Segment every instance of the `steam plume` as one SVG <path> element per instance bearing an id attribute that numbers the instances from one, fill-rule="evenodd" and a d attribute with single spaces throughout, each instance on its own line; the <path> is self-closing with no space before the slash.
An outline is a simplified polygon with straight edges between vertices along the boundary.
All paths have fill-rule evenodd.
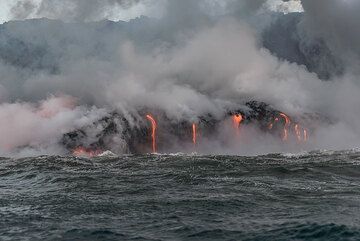
<path id="1" fill-rule="evenodd" d="M 222 117 L 228 109 L 235 108 L 250 100 L 262 101 L 289 115 L 309 120 L 309 116 L 317 116 L 317 123 L 308 146 L 302 147 L 307 149 L 320 148 L 336 149 L 357 147 L 360 143 L 360 127 L 358 123 L 360 108 L 358 73 L 359 49 L 359 31 L 357 10 L 360 5 L 354 1 L 317 1 L 305 0 L 282 2 L 277 1 L 188 1 L 157 1 L 153 4 L 145 1 L 95 1 L 68 0 L 63 2 L 44 0 L 40 2 L 32 1 L 19 1 L 13 9 L 14 17 L 22 19 L 31 16 L 49 16 L 60 19 L 71 18 L 71 23 L 55 20 L 40 19 L 9 22 L 0 26 L 0 109 L 0 155 L 20 155 L 51 153 L 60 154 L 65 153 L 59 142 L 63 134 L 89 125 L 115 111 L 121 113 L 131 126 L 139 125 L 138 119 L 144 118 L 142 110 L 161 110 L 170 121 L 196 123 L 200 116 Z M 203 153 L 209 150 L 225 153 L 244 154 L 294 150 L 271 137 L 261 137 L 260 131 L 251 126 L 247 129 L 242 125 L 241 134 L 253 137 L 248 143 L 242 143 L 226 149 L 221 144 L 225 138 L 219 133 L 217 141 L 204 141 Z M 159 18 L 141 17 L 128 22 L 92 21 L 109 17 L 109 9 L 115 6 L 127 9 L 140 4 L 162 13 Z M 292 41 L 287 45 L 277 45 L 279 36 Z M 304 13 L 288 13 L 299 10 L 299 6 L 303 7 Z M 88 137 L 96 138 L 100 128 Z M 65 3 L 72 8 L 65 10 Z M 125 139 L 119 136 L 119 144 Z"/>

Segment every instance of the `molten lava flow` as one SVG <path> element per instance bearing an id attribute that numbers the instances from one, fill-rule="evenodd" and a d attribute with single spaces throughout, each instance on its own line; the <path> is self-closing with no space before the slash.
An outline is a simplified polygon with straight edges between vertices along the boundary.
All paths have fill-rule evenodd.
<path id="1" fill-rule="evenodd" d="M 268 127 L 269 130 L 272 130 L 275 124 L 275 123 L 279 121 L 279 118 L 275 118 L 272 124 L 271 122 Z"/>
<path id="2" fill-rule="evenodd" d="M 236 129 L 238 135 L 239 133 L 239 131 L 240 125 L 243 120 L 243 116 L 240 114 L 235 114 L 235 116 L 234 114 L 232 118 L 233 120 L 233 124 L 235 129 Z"/>
<path id="3" fill-rule="evenodd" d="M 295 133 L 298 140 L 300 143 L 302 140 L 302 138 L 299 124 L 296 124 L 294 127 Z"/>
<path id="4" fill-rule="evenodd" d="M 304 141 L 304 142 L 308 141 L 308 133 L 306 129 L 303 129 Z"/>
<path id="5" fill-rule="evenodd" d="M 304 141 L 302 142 L 307 142 L 308 140 L 308 131 L 304 128 L 302 127 L 298 124 L 296 124 L 294 128 L 296 136 L 299 142 Z"/>
<path id="6" fill-rule="evenodd" d="M 151 135 L 152 139 L 152 147 L 153 153 L 156 153 L 156 134 L 157 124 L 155 120 L 152 116 L 148 114 L 147 116 L 146 114 L 146 118 L 151 122 L 152 127 L 152 131 Z"/>
<path id="7" fill-rule="evenodd" d="M 99 150 L 94 150 L 88 149 L 84 147 L 78 147 L 73 150 L 72 155 L 78 157 L 95 157 L 101 154 L 103 152 Z"/>
<path id="8" fill-rule="evenodd" d="M 237 130 L 239 128 L 241 123 L 243 120 L 243 118 L 241 114 L 236 114 L 234 115 L 233 116 L 233 120 L 234 126 Z"/>
<path id="9" fill-rule="evenodd" d="M 197 143 L 197 127 L 195 123 L 193 123 L 192 128 L 192 136 L 193 144 L 196 145 Z"/>
<path id="10" fill-rule="evenodd" d="M 283 140 L 286 141 L 288 140 L 288 129 L 291 123 L 291 121 L 289 117 L 285 114 L 284 113 L 280 113 L 280 115 L 285 121 L 285 123 L 283 131 Z"/>

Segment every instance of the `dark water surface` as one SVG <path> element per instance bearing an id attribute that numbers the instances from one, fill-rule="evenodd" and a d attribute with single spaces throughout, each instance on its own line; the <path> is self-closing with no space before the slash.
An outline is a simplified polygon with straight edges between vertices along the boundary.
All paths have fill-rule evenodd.
<path id="1" fill-rule="evenodd" d="M 70 157 L 45 157 L 17 159 L 0 159 L 0 240 L 360 240 L 360 153 L 353 152 L 317 152 L 300 155 L 273 155 L 254 157 L 216 156 L 191 156 L 171 155 L 108 157 L 89 159 Z"/>

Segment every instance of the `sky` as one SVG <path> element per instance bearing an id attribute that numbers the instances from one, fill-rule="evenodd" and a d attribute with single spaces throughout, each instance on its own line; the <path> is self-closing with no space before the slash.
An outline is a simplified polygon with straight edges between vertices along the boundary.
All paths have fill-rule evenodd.
<path id="1" fill-rule="evenodd" d="M 107 9 L 102 2 L 97 0 L 92 0 L 92 2 L 98 2 L 97 7 L 99 9 L 93 9 L 79 18 L 74 19 L 68 6 L 76 2 L 81 7 L 85 6 L 87 2 L 83 0 L 68 0 L 62 1 L 63 5 L 58 12 L 54 11 L 49 11 L 49 9 L 54 9 L 60 5 L 59 2 L 52 0 L 0 0 L 0 24 L 12 20 L 20 20 L 32 18 L 40 18 L 61 19 L 66 21 L 70 20 L 93 21 L 97 21 L 105 19 L 116 21 L 127 21 L 143 15 L 153 17 L 157 17 L 161 16 L 164 10 L 167 0 L 129 0 L 118 0 L 118 2 L 127 2 L 125 4 L 113 5 Z M 267 0 L 266 7 L 273 11 L 278 11 L 286 13 L 303 11 L 299 0 L 292 0 L 284 2 L 281 0 Z M 211 4 L 209 5 L 217 6 L 220 8 L 233 0 L 228 1 L 222 0 L 205 0 Z M 20 8 L 21 14 L 16 15 L 14 10 L 19 10 Z M 48 10 L 44 10 L 41 6 L 42 5 L 48 6 Z M 128 3 L 133 2 L 132 5 Z"/>

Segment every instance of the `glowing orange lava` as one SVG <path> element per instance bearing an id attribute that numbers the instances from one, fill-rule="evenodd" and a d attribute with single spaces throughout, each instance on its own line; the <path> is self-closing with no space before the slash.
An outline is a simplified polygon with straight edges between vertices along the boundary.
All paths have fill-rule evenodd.
<path id="1" fill-rule="evenodd" d="M 290 118 L 285 114 L 283 113 L 278 114 L 285 120 L 285 123 L 283 131 L 283 141 L 287 141 L 288 139 L 289 125 L 290 127 L 291 122 Z"/>
<path id="2" fill-rule="evenodd" d="M 275 123 L 279 121 L 279 118 L 275 118 L 273 123 L 270 123 L 268 127 L 269 130 L 272 130 L 274 126 Z"/>
<path id="3" fill-rule="evenodd" d="M 307 142 L 308 140 L 308 131 L 304 128 L 302 127 L 298 124 L 297 123 L 294 127 L 294 130 L 297 138 L 299 142 L 304 141 L 302 142 Z"/>
<path id="4" fill-rule="evenodd" d="M 196 145 L 197 141 L 197 127 L 195 123 L 193 123 L 192 128 L 192 136 L 193 144 Z"/>
<path id="5" fill-rule="evenodd" d="M 243 120 L 243 116 L 240 114 L 234 114 L 232 118 L 233 119 L 233 123 L 234 127 L 235 128 L 237 132 L 235 133 L 239 134 L 240 125 Z"/>
<path id="6" fill-rule="evenodd" d="M 156 134 L 157 124 L 154 118 L 149 114 L 145 116 L 147 117 L 146 118 L 151 122 L 152 128 L 151 136 L 152 138 L 152 147 L 153 153 L 156 153 Z"/>
<path id="7" fill-rule="evenodd" d="M 294 130 L 298 141 L 301 142 L 302 140 L 302 138 L 299 124 L 297 124 L 294 126 Z"/>
<path id="8" fill-rule="evenodd" d="M 305 142 L 308 141 L 308 133 L 306 129 L 303 129 L 304 139 Z"/>
<path id="9" fill-rule="evenodd" d="M 233 120 L 234 126 L 235 128 L 239 128 L 241 123 L 243 120 L 243 118 L 241 114 L 237 114 L 233 115 Z"/>
<path id="10" fill-rule="evenodd" d="M 93 150 L 83 147 L 78 147 L 73 150 L 72 155 L 78 157 L 94 157 L 99 156 L 102 152 L 103 151 L 97 150 Z"/>

